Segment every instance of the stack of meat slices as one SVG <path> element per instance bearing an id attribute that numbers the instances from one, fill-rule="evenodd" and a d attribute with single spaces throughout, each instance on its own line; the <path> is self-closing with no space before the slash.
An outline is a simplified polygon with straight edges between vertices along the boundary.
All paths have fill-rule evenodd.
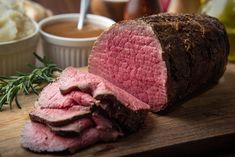
<path id="1" fill-rule="evenodd" d="M 21 140 L 22 146 L 36 152 L 53 152 L 68 151 L 72 153 L 78 150 L 99 142 L 104 142 L 113 141 L 127 133 L 133 132 L 137 130 L 141 127 L 150 108 L 149 106 L 123 90 L 115 86 L 103 79 L 95 75 L 88 73 L 84 73 L 73 67 L 70 67 L 65 69 L 58 80 L 44 88 L 34 108 L 29 115 L 31 120 L 25 124 L 24 128 L 23 128 Z"/>

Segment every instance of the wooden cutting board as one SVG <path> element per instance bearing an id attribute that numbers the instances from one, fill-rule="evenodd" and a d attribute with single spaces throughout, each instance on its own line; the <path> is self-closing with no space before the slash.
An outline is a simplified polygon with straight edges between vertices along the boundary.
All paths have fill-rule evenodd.
<path id="1" fill-rule="evenodd" d="M 165 115 L 158 115 L 150 113 L 146 121 L 146 126 L 138 132 L 116 141 L 118 142 L 97 144 L 96 145 L 72 155 L 73 156 L 114 156 L 133 155 L 137 156 L 164 155 L 172 155 L 182 156 L 195 154 L 199 154 L 205 152 L 219 150 L 223 148 L 235 148 L 235 65 L 229 64 L 226 72 L 224 76 L 216 86 L 204 93 L 178 106 L 172 111 Z M 2 112 L 0 114 L 0 157 L 13 156 L 18 157 L 45 156 L 50 157 L 54 154 L 36 154 L 26 150 L 20 146 L 20 132 L 25 122 L 29 119 L 28 114 L 33 106 L 34 102 L 38 97 L 31 95 L 29 96 L 21 96 L 20 99 L 22 106 L 21 110 L 17 109 L 15 105 L 11 111 L 7 108 Z"/>

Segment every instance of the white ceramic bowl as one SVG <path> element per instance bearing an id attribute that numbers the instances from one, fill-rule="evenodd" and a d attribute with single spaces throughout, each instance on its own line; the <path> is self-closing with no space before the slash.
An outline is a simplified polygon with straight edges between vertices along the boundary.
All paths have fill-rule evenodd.
<path id="1" fill-rule="evenodd" d="M 36 52 L 36 49 L 38 40 L 39 28 L 37 23 L 33 21 L 35 28 L 35 29 L 34 33 L 24 38 L 17 40 L 10 41 L 6 42 L 0 42 L 0 76 L 7 76 L 16 74 L 17 71 L 22 72 L 28 72 L 32 69 L 28 68 L 27 64 L 35 64 L 35 58 L 32 52 Z"/>
<path id="2" fill-rule="evenodd" d="M 65 68 L 69 66 L 73 66 L 78 67 L 87 66 L 88 62 L 88 57 L 92 48 L 93 44 L 97 38 L 98 37 L 84 38 L 69 38 L 57 36 L 48 33 L 42 30 L 43 26 L 56 22 L 61 21 L 66 21 L 77 20 L 79 16 L 79 14 L 63 14 L 59 15 L 53 16 L 46 18 L 39 23 L 40 32 L 42 40 L 42 47 L 44 55 L 51 61 L 56 64 L 61 68 Z M 96 25 L 99 25 L 105 28 L 109 28 L 111 25 L 115 23 L 114 21 L 108 18 L 102 16 L 90 14 L 88 14 L 86 20 L 87 22 L 92 23 Z"/>

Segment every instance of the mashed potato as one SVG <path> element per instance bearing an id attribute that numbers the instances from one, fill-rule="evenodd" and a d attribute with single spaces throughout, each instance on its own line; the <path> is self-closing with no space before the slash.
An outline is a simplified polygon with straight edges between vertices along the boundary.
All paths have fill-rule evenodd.
<path id="1" fill-rule="evenodd" d="M 4 0 L 0 0 L 0 42 L 10 41 L 20 39 L 25 37 L 31 34 L 35 31 L 35 28 L 33 23 L 24 13 L 19 0 Z"/>

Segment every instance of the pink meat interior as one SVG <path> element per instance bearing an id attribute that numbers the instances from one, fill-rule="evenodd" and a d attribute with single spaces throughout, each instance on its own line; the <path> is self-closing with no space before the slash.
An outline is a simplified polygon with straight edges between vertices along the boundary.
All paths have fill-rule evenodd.
<path id="1" fill-rule="evenodd" d="M 39 123 L 31 122 L 26 122 L 26 123 L 22 131 L 21 140 L 23 147 L 28 148 L 31 150 L 38 152 L 46 152 L 44 151 L 51 152 L 58 152 L 68 150 L 71 152 L 75 152 L 74 151 L 96 143 L 99 139 L 99 135 L 97 129 L 93 128 L 91 128 L 83 132 L 80 136 L 76 136 L 72 138 L 68 138 L 60 136 L 57 135 L 52 132 L 44 125 Z"/>
<path id="2" fill-rule="evenodd" d="M 136 23 L 124 23 L 114 26 L 108 31 L 102 34 L 94 46 L 91 54 L 89 60 L 89 72 L 100 76 L 108 80 L 112 83 L 121 88 L 125 90 L 136 97 L 150 105 L 153 111 L 159 111 L 167 102 L 167 91 L 166 87 L 167 75 L 167 71 L 165 63 L 162 57 L 162 50 L 159 42 L 156 36 L 150 27 L 141 25 Z"/>

